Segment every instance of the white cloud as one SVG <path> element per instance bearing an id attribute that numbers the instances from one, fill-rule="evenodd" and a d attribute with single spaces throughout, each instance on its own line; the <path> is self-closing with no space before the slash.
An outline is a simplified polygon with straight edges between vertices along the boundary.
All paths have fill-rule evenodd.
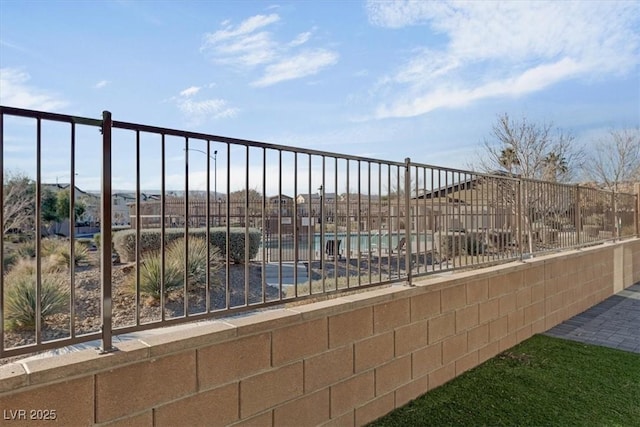
<path id="1" fill-rule="evenodd" d="M 640 63 L 640 34 L 637 29 L 640 24 L 640 2 L 452 2 L 397 1 L 393 2 L 369 1 L 366 7 L 370 23 L 377 26 L 392 28 L 411 26 L 429 26 L 432 32 L 444 35 L 448 41 L 442 46 L 426 46 L 414 50 L 411 57 L 392 74 L 380 80 L 378 89 L 390 93 L 404 94 L 377 108 L 376 117 L 411 116 L 423 114 L 437 108 L 463 105 L 486 98 L 501 96 L 516 96 L 538 91 L 565 80 L 579 78 L 595 78 L 632 72 Z"/>
<path id="2" fill-rule="evenodd" d="M 254 86 L 267 86 L 287 80 L 295 79 L 318 73 L 322 69 L 336 63 L 338 59 L 338 55 L 334 52 L 323 49 L 316 49 L 318 50 L 308 51 L 295 56 L 286 58 L 279 62 L 268 66 L 263 77 L 251 84 Z"/>
<path id="3" fill-rule="evenodd" d="M 108 85 L 109 83 L 110 82 L 106 80 L 102 80 L 100 81 L 93 86 L 95 87 L 93 88 L 100 89 Z"/>
<path id="4" fill-rule="evenodd" d="M 311 39 L 312 32 L 306 32 L 298 34 L 295 39 L 290 42 L 289 45 L 293 47 L 298 46 L 304 44 L 309 41 L 310 37 Z"/>
<path id="5" fill-rule="evenodd" d="M 224 21 L 221 25 L 222 29 L 212 33 L 206 33 L 200 50 L 211 57 L 217 63 L 227 65 L 245 70 L 256 70 L 263 75 L 252 83 L 253 86 L 267 86 L 288 80 L 300 78 L 318 73 L 322 69 L 337 62 L 338 54 L 327 49 L 319 48 L 309 48 L 300 52 L 300 46 L 310 43 L 314 30 L 300 33 L 292 40 L 288 42 L 281 42 L 276 40 L 273 26 L 280 21 L 280 16 L 276 14 L 252 16 L 234 27 L 229 21 Z M 302 64 L 301 61 L 308 61 L 308 64 Z"/>
<path id="6" fill-rule="evenodd" d="M 37 88 L 28 84 L 30 78 L 29 74 L 21 70 L 13 68 L 0 68 L 0 104 L 13 107 L 38 110 L 55 111 L 67 106 L 68 102 L 63 99 L 56 94 L 48 91 Z"/>
<path id="7" fill-rule="evenodd" d="M 239 110 L 229 106 L 226 100 L 218 98 L 212 99 L 201 99 L 203 100 L 194 99 L 195 96 L 199 94 L 202 88 L 198 86 L 192 86 L 181 91 L 178 96 L 171 98 L 180 111 L 186 116 L 190 124 L 197 125 L 208 119 L 216 119 L 231 118 L 236 116 Z"/>
<path id="8" fill-rule="evenodd" d="M 197 86 L 192 86 L 180 92 L 180 95 L 184 97 L 190 97 L 196 94 L 200 91 L 201 88 Z"/>

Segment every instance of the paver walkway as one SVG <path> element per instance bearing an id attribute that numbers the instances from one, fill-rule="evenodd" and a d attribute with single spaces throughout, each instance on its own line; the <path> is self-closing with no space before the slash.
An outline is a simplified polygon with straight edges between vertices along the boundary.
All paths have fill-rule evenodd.
<path id="1" fill-rule="evenodd" d="M 562 338 L 634 352 L 640 353 L 640 282 L 608 298 L 602 302 L 547 331 L 546 335 Z"/>

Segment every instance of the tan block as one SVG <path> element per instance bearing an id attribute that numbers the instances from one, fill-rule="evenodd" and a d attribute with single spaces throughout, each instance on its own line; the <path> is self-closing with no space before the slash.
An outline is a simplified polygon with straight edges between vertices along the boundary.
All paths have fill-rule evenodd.
<path id="1" fill-rule="evenodd" d="M 441 367 L 442 365 L 442 343 L 440 342 L 419 350 L 418 350 L 412 354 L 412 377 L 417 378 L 433 371 Z"/>
<path id="2" fill-rule="evenodd" d="M 414 321 L 426 319 L 429 319 L 438 315 L 441 313 L 441 291 L 431 291 L 424 294 L 412 297 L 411 300 L 411 320 Z"/>
<path id="3" fill-rule="evenodd" d="M 540 301 L 535 303 L 525 308 L 524 313 L 525 318 L 524 320 L 525 324 L 530 324 L 545 317 L 545 305 L 544 301 Z"/>
<path id="4" fill-rule="evenodd" d="M 73 376 L 90 375 L 97 371 L 116 368 L 125 364 L 148 359 L 149 353 L 149 346 L 137 340 L 123 341 L 117 345 L 118 350 L 107 354 L 101 355 L 93 349 L 87 349 L 68 353 L 53 357 L 38 358 L 22 362 L 25 370 L 29 372 L 29 385 L 46 384 Z"/>
<path id="5" fill-rule="evenodd" d="M 548 329 L 545 328 L 545 321 L 544 319 L 540 319 L 540 320 L 533 322 L 531 326 L 532 326 L 532 334 L 536 334 L 544 332 Z"/>
<path id="6" fill-rule="evenodd" d="M 511 313 L 507 316 L 508 322 L 508 333 L 514 332 L 521 328 L 525 326 L 525 319 L 524 310 L 522 309 Z"/>
<path id="7" fill-rule="evenodd" d="M 10 364 L 0 365 L 0 393 L 6 391 L 13 391 L 28 384 L 28 376 L 22 364 L 16 363 L 8 363 Z"/>
<path id="8" fill-rule="evenodd" d="M 377 398 L 360 407 L 355 409 L 355 420 L 357 426 L 365 425 L 385 415 L 395 409 L 395 397 L 393 392 Z"/>
<path id="9" fill-rule="evenodd" d="M 544 281 L 543 283 L 539 283 L 531 287 L 531 302 L 533 303 L 541 301 L 543 301 L 545 297 L 545 288 Z"/>
<path id="10" fill-rule="evenodd" d="M 341 383 L 335 385 L 331 387 L 331 417 L 335 418 L 370 400 L 375 396 L 375 386 L 374 371 L 369 371 L 349 379 Z"/>
<path id="11" fill-rule="evenodd" d="M 500 340 L 500 350 L 501 352 L 509 349 L 513 347 L 518 344 L 517 338 L 517 334 L 515 332 L 511 333 L 510 333 L 501 339 Z"/>
<path id="12" fill-rule="evenodd" d="M 246 418 L 272 407 L 299 396 L 303 395 L 303 363 L 300 361 L 287 366 L 282 367 L 245 379 L 240 382 L 240 414 L 241 418 Z"/>
<path id="13" fill-rule="evenodd" d="M 532 266 L 524 271 L 524 281 L 528 286 L 532 286 L 543 282 L 545 275 L 545 270 L 544 265 L 536 265 Z"/>
<path id="14" fill-rule="evenodd" d="M 436 317 L 429 320 L 428 333 L 429 344 L 431 344 L 440 341 L 446 337 L 455 334 L 455 312 L 450 312 Z"/>
<path id="15" fill-rule="evenodd" d="M 466 304 L 473 304 L 488 300 L 488 279 L 481 279 L 470 282 L 466 286 Z"/>
<path id="16" fill-rule="evenodd" d="M 505 277 L 507 284 L 507 290 L 509 293 L 524 287 L 524 277 L 523 270 L 519 269 L 518 270 L 509 272 Z"/>
<path id="17" fill-rule="evenodd" d="M 431 390 L 436 388 L 455 378 L 455 362 L 452 362 L 434 371 L 429 374 L 429 389 Z"/>
<path id="18" fill-rule="evenodd" d="M 410 382 L 412 375 L 412 365 L 411 354 L 398 359 L 396 359 L 375 369 L 375 389 L 376 396 L 380 396 L 396 389 Z"/>
<path id="19" fill-rule="evenodd" d="M 324 351 L 328 348 L 328 323 L 326 318 L 320 318 L 318 319 L 272 331 L 272 360 L 274 366 L 282 365 L 292 361 L 300 359 L 306 356 L 318 354 Z"/>
<path id="20" fill-rule="evenodd" d="M 245 419 L 233 424 L 233 427 L 270 427 L 274 426 L 273 419 L 273 411 L 268 411 L 252 417 Z"/>
<path id="21" fill-rule="evenodd" d="M 379 333 L 390 330 L 400 326 L 408 324 L 410 320 L 410 298 L 403 298 L 403 299 L 391 301 L 374 306 L 374 333 Z"/>
<path id="22" fill-rule="evenodd" d="M 353 345 L 338 348 L 308 359 L 304 360 L 305 394 L 333 384 L 347 378 L 353 374 L 354 368 L 354 356 Z"/>
<path id="23" fill-rule="evenodd" d="M 495 276 L 488 279 L 488 298 L 492 299 L 498 297 L 507 293 L 508 291 L 508 285 L 506 276 L 504 274 Z"/>
<path id="24" fill-rule="evenodd" d="M 480 303 L 479 308 L 479 323 L 482 324 L 486 322 L 490 321 L 499 317 L 499 298 L 495 298 L 484 302 Z"/>
<path id="25" fill-rule="evenodd" d="M 516 307 L 516 294 L 514 293 L 503 295 L 503 296 L 499 298 L 499 311 L 501 317 L 515 311 Z"/>
<path id="26" fill-rule="evenodd" d="M 193 426 L 225 426 L 239 419 L 239 384 L 236 383 L 200 393 L 181 399 L 155 409 L 155 422 L 154 427 L 186 425 Z"/>
<path id="27" fill-rule="evenodd" d="M 478 325 L 479 321 L 479 306 L 476 304 L 460 309 L 456 311 L 456 322 L 455 320 L 456 328 L 456 333 L 470 329 Z"/>
<path id="28" fill-rule="evenodd" d="M 150 409 L 142 413 L 123 418 L 117 420 L 106 424 L 102 424 L 101 426 L 106 427 L 153 427 L 153 411 L 154 410 Z"/>
<path id="29" fill-rule="evenodd" d="M 54 424 L 66 426 L 87 425 L 93 424 L 94 418 L 94 378 L 90 376 L 61 383 L 43 386 L 16 393 L 0 396 L 0 408 L 3 412 L 3 418 L 9 417 L 10 421 L 5 421 L 7 426 L 26 426 Z M 33 420 L 31 416 L 40 417 L 55 417 L 55 421 L 42 420 L 38 422 Z M 32 413 L 31 410 L 40 410 L 49 412 Z"/>
<path id="30" fill-rule="evenodd" d="M 495 341 L 505 336 L 508 332 L 508 318 L 505 316 L 490 322 L 489 325 L 489 341 Z"/>
<path id="31" fill-rule="evenodd" d="M 355 427 L 355 409 L 339 416 L 333 418 L 326 423 L 322 424 L 322 427 Z"/>
<path id="32" fill-rule="evenodd" d="M 383 334 L 374 336 L 366 339 L 355 344 L 355 371 L 360 372 L 380 365 L 391 360 L 394 356 L 394 334 L 392 330 Z"/>
<path id="33" fill-rule="evenodd" d="M 218 386 L 225 383 L 234 382 L 271 367 L 271 338 L 269 333 L 244 337 L 231 341 L 210 346 L 197 350 L 199 386 L 201 390 Z"/>
<path id="34" fill-rule="evenodd" d="M 557 294 L 557 279 L 553 278 L 550 278 L 545 280 L 545 299 L 547 299 Z"/>
<path id="35" fill-rule="evenodd" d="M 489 341 L 489 324 L 484 324 L 476 327 L 472 329 L 467 332 L 467 345 L 469 351 L 473 351 L 482 347 L 486 345 Z"/>
<path id="36" fill-rule="evenodd" d="M 428 375 L 424 375 L 399 388 L 395 392 L 395 404 L 396 408 L 402 407 L 411 401 L 416 399 L 424 394 L 428 391 Z"/>
<path id="37" fill-rule="evenodd" d="M 446 364 L 459 358 L 465 355 L 467 351 L 467 333 L 462 333 L 462 334 L 446 338 L 443 341 L 443 348 L 442 352 L 443 356 L 443 363 Z"/>
<path id="38" fill-rule="evenodd" d="M 279 407 L 274 410 L 274 426 L 316 426 L 330 420 L 330 394 L 328 388 L 318 392 L 299 398 Z"/>
<path id="39" fill-rule="evenodd" d="M 196 370 L 196 353 L 194 349 L 186 352 L 129 365 L 106 372 L 96 374 L 96 422 L 103 422 L 141 411 L 152 406 L 167 402 L 195 392 L 197 387 Z"/>
<path id="40" fill-rule="evenodd" d="M 534 335 L 533 334 L 532 331 L 532 327 L 531 325 L 527 325 L 517 331 L 517 340 L 518 342 L 522 342 Z"/>
<path id="41" fill-rule="evenodd" d="M 140 339 L 141 342 L 149 346 L 149 357 L 157 357 L 173 353 L 184 351 L 195 348 L 199 348 L 232 339 L 237 336 L 237 331 L 236 327 L 221 321 L 203 322 L 197 325 L 182 325 L 174 330 L 160 334 L 146 337 Z"/>
<path id="42" fill-rule="evenodd" d="M 500 353 L 500 342 L 495 340 L 494 342 L 490 342 L 485 346 L 478 350 L 478 360 L 479 364 L 483 363 L 488 360 L 494 357 Z"/>
<path id="43" fill-rule="evenodd" d="M 428 344 L 428 320 L 423 320 L 412 324 L 400 327 L 395 330 L 395 357 L 404 355 L 424 346 Z"/>
<path id="44" fill-rule="evenodd" d="M 478 366 L 478 351 L 473 351 L 466 355 L 455 362 L 456 368 L 456 376 L 457 376 L 477 366 Z"/>
<path id="45" fill-rule="evenodd" d="M 519 309 L 527 306 L 531 304 L 532 300 L 532 291 L 530 287 L 526 287 L 517 291 L 516 296 L 516 308 Z"/>
<path id="46" fill-rule="evenodd" d="M 466 306 L 466 290 L 467 288 L 465 284 L 461 284 L 442 289 L 442 299 L 441 301 L 442 313 L 444 313 Z"/>
<path id="47" fill-rule="evenodd" d="M 357 310 L 329 317 L 329 346 L 332 348 L 341 346 L 373 335 L 373 307 L 366 307 Z"/>

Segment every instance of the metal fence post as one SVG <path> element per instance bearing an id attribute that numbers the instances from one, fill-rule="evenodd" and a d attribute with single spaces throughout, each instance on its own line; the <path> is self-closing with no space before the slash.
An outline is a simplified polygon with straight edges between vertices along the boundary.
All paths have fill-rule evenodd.
<path id="1" fill-rule="evenodd" d="M 522 212 L 522 180 L 518 178 L 517 184 L 518 182 L 517 191 L 517 209 L 516 207 L 517 213 L 518 229 L 519 237 L 518 235 L 519 243 L 519 255 L 520 261 L 523 261 L 524 250 L 523 239 L 523 232 L 522 228 L 523 224 L 522 217 L 523 213 Z"/>
<path id="2" fill-rule="evenodd" d="M 102 131 L 103 140 L 102 147 L 102 165 L 101 188 L 101 262 L 102 324 L 101 328 L 102 334 L 102 346 L 98 349 L 101 354 L 107 353 L 115 350 L 112 344 L 112 255 L 111 251 L 112 247 L 112 175 L 112 153 L 111 149 L 112 123 L 111 113 L 103 110 Z M 138 227 L 140 226 L 138 218 Z"/>
<path id="3" fill-rule="evenodd" d="M 412 269 L 411 260 L 412 256 L 411 249 L 412 246 L 411 241 L 411 231 L 410 227 L 411 223 L 410 203 L 411 197 L 411 177 L 410 166 L 411 162 L 410 158 L 405 158 L 405 183 L 404 181 L 405 206 L 405 266 L 407 273 L 407 281 L 410 287 L 412 284 Z M 398 247 L 398 256 L 400 256 L 400 247 Z"/>
<path id="4" fill-rule="evenodd" d="M 633 216 L 635 223 L 636 233 L 636 237 L 640 237 L 640 183 L 636 183 L 635 185 L 636 201 L 634 208 L 635 211 L 635 215 Z"/>
<path id="5" fill-rule="evenodd" d="M 575 206 L 576 204 L 575 213 L 574 225 L 576 232 L 577 240 L 577 244 L 580 245 L 583 243 L 581 238 L 582 230 L 582 220 L 581 203 L 581 199 L 580 186 L 576 184 L 575 189 L 576 193 L 575 200 Z"/>

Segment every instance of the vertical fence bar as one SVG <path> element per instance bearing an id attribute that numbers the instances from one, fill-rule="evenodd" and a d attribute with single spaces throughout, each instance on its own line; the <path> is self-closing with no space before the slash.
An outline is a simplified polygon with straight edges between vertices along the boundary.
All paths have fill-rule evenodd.
<path id="1" fill-rule="evenodd" d="M 405 171 L 404 192 L 405 196 L 404 200 L 405 210 L 405 268 L 407 276 L 407 281 L 408 285 L 412 286 L 411 250 L 411 214 L 410 208 L 411 200 L 411 160 L 407 157 L 405 160 Z M 398 257 L 400 257 L 400 244 L 398 244 Z"/>
<path id="2" fill-rule="evenodd" d="M 75 257 L 75 227 L 76 223 L 75 212 L 75 190 L 76 186 L 75 181 L 75 155 L 76 133 L 76 128 L 75 123 L 71 123 L 71 131 L 70 164 L 71 175 L 70 176 L 70 195 L 69 199 L 70 217 L 70 225 L 69 229 L 70 235 L 70 261 L 69 265 L 70 283 L 70 337 L 75 337 Z"/>
<path id="3" fill-rule="evenodd" d="M 2 357 L 4 350 L 4 306 L 5 308 L 4 299 L 4 274 L 0 274 L 0 313 L 3 313 L 0 316 L 0 357 Z M 3 179 L 3 186 L 4 184 L 4 112 L 0 108 L 0 175 Z M 4 235 L 4 191 L 0 191 L 0 225 Z M 0 242 L 0 262 L 4 262 L 4 237 Z"/>
<path id="4" fill-rule="evenodd" d="M 102 132 L 103 137 L 102 144 L 101 210 L 101 283 L 102 305 L 102 323 L 101 327 L 102 333 L 102 345 L 98 352 L 104 353 L 113 351 L 112 338 L 112 262 L 111 254 L 112 240 L 112 226 L 111 222 L 112 212 L 112 202 L 111 198 L 112 190 L 112 119 L 110 111 L 103 111 Z M 141 219 L 137 218 L 138 227 Z"/>
<path id="5" fill-rule="evenodd" d="M 36 344 L 40 344 L 42 339 L 41 332 L 42 323 L 41 312 L 42 304 L 41 289 L 42 267 L 41 263 L 42 259 L 42 248 L 41 243 L 42 231 L 41 227 L 42 221 L 42 179 L 41 175 L 42 163 L 41 151 L 42 139 L 42 123 L 40 118 L 37 119 L 36 152 L 36 241 L 36 262 L 35 317 L 35 338 Z"/>

